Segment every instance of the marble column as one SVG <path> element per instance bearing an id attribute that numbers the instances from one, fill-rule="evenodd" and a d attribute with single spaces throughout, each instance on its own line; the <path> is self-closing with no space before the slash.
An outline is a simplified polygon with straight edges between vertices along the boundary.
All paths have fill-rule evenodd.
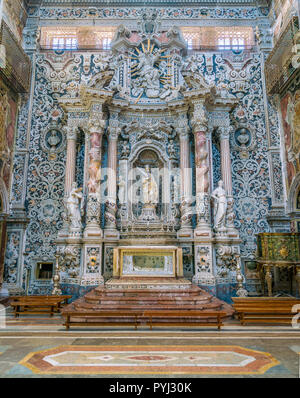
<path id="1" fill-rule="evenodd" d="M 209 190 L 210 186 L 209 173 L 209 158 L 208 144 L 206 136 L 207 132 L 203 128 L 202 131 L 194 131 L 195 145 L 195 153 L 196 175 L 196 201 L 197 223 L 197 230 L 208 230 L 210 233 L 211 227 L 210 213 Z"/>
<path id="2" fill-rule="evenodd" d="M 210 185 L 209 162 L 209 149 L 208 132 L 206 112 L 203 100 L 198 100 L 194 105 L 194 109 L 192 121 L 193 131 L 195 143 L 195 155 L 196 177 L 196 203 L 197 225 L 195 234 L 210 237 L 212 233 L 210 210 Z"/>
<path id="3" fill-rule="evenodd" d="M 91 121 L 89 125 L 89 146 L 88 159 L 89 163 L 88 170 L 88 176 L 87 189 L 88 193 L 87 198 L 87 209 L 86 226 L 84 234 L 86 237 L 91 236 L 102 236 L 102 231 L 100 226 L 101 222 L 101 196 L 100 192 L 101 184 L 101 164 L 102 142 L 105 121 Z"/>
<path id="4" fill-rule="evenodd" d="M 230 133 L 232 130 L 232 126 L 227 126 L 225 127 L 219 127 L 220 137 L 221 166 L 221 171 L 222 179 L 224 183 L 224 188 L 227 194 L 227 205 L 226 226 L 228 229 L 228 234 L 232 235 L 232 237 L 238 237 L 238 233 L 234 226 L 234 218 L 235 218 L 233 206 L 234 202 L 232 190 L 232 171 L 231 167 L 230 146 L 229 137 L 230 139 Z"/>
<path id="5" fill-rule="evenodd" d="M 72 185 L 75 180 L 76 157 L 76 151 L 77 131 L 77 127 L 66 127 L 65 129 L 67 133 L 67 153 L 66 160 L 65 183 L 65 197 L 68 197 L 72 187 Z"/>
<path id="6" fill-rule="evenodd" d="M 192 189 L 191 180 L 190 157 L 189 137 L 188 130 L 188 126 L 187 122 L 182 124 L 182 126 L 177 128 L 177 132 L 179 136 L 180 142 L 180 161 L 181 183 L 181 203 L 180 207 L 181 213 L 181 227 L 178 233 L 178 237 L 191 237 L 189 236 L 192 232 L 192 227 L 191 223 L 192 215 Z"/>
<path id="7" fill-rule="evenodd" d="M 219 128 L 220 134 L 220 141 L 221 163 L 221 169 L 222 181 L 223 179 L 225 189 L 228 196 L 232 196 L 232 177 L 231 166 L 230 149 L 229 138 L 231 127 L 221 127 Z"/>
<path id="8" fill-rule="evenodd" d="M 114 122 L 115 123 L 111 124 L 108 130 L 108 151 L 107 188 L 107 193 L 105 216 L 106 225 L 105 226 L 105 236 L 111 238 L 117 237 L 117 224 L 116 220 L 117 206 L 117 152 L 118 136 L 120 129 L 118 126 L 118 123 Z"/>
<path id="9" fill-rule="evenodd" d="M 70 126 L 63 127 L 67 137 L 66 157 L 65 176 L 64 199 L 64 211 L 65 215 L 63 219 L 63 225 L 61 230 L 59 231 L 58 236 L 61 237 L 68 236 L 70 231 L 69 230 L 69 225 L 67 205 L 67 200 L 72 189 L 72 186 L 75 181 L 76 165 L 76 149 L 77 135 L 78 127 Z"/>

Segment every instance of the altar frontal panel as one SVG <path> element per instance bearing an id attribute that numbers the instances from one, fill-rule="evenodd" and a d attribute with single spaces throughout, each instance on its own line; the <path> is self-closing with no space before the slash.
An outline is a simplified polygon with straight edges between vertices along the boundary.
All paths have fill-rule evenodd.
<path id="1" fill-rule="evenodd" d="M 150 248 L 140 247 L 126 247 L 120 248 L 114 248 L 114 277 L 139 277 L 137 276 L 146 277 L 172 277 L 183 276 L 182 253 L 182 249 L 175 247 L 154 247 Z"/>

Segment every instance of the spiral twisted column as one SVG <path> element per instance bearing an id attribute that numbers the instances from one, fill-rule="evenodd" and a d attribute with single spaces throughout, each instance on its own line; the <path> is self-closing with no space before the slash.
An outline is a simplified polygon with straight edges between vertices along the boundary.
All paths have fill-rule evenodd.
<path id="1" fill-rule="evenodd" d="M 105 120 L 91 120 L 89 124 L 89 129 L 88 133 L 89 137 L 88 170 L 87 197 L 87 206 L 85 236 L 102 236 L 102 231 L 100 227 L 101 223 L 101 195 L 100 191 L 101 185 L 101 165 L 102 141 L 105 123 Z"/>

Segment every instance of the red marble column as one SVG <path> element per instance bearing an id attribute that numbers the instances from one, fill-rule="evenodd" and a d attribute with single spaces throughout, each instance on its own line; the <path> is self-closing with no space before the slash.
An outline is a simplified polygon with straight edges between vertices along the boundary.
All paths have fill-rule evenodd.
<path id="1" fill-rule="evenodd" d="M 207 130 L 203 128 L 202 130 L 197 130 L 194 132 L 195 146 L 195 153 L 196 175 L 196 202 L 197 224 L 197 230 L 202 230 L 203 235 L 208 234 L 209 236 L 211 232 L 210 213 L 210 201 L 209 197 L 210 189 L 209 161 L 209 152 L 207 136 Z"/>
<path id="2" fill-rule="evenodd" d="M 87 186 L 88 190 L 87 201 L 86 224 L 85 232 L 84 233 L 85 237 L 94 236 L 102 236 L 101 223 L 101 172 L 102 150 L 102 143 L 104 127 L 104 122 L 91 120 L 88 133 L 90 146 L 88 154 L 88 179 Z"/>
<path id="3" fill-rule="evenodd" d="M 101 159 L 102 141 L 103 133 L 101 129 L 100 130 L 93 126 L 90 130 L 90 141 L 89 162 L 89 166 L 88 171 L 89 169 L 88 192 L 91 193 L 100 193 L 101 171 Z"/>
<path id="4" fill-rule="evenodd" d="M 196 175 L 196 193 L 207 193 L 209 189 L 209 176 L 208 155 L 206 135 L 206 131 L 194 131 L 195 143 L 195 153 Z"/>

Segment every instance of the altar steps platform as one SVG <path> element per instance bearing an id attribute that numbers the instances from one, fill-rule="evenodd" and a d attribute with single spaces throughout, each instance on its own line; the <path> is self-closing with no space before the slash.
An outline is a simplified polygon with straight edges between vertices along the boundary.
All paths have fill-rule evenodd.
<path id="1" fill-rule="evenodd" d="M 109 281 L 103 286 L 99 286 L 84 296 L 63 308 L 61 313 L 64 318 L 69 314 L 79 313 L 81 315 L 76 318 L 76 322 L 88 324 L 99 321 L 98 316 L 92 317 L 93 313 L 106 312 L 116 312 L 116 316 L 115 320 L 107 319 L 108 324 L 124 321 L 124 318 L 120 319 L 117 315 L 117 313 L 123 312 L 127 314 L 131 312 L 157 311 L 173 311 L 177 313 L 181 311 L 202 311 L 204 315 L 205 312 L 218 311 L 226 312 L 227 316 L 231 317 L 234 312 L 233 308 L 228 304 L 220 300 L 187 280 L 182 279 L 180 280 L 172 280 L 166 281 L 159 280 L 159 287 L 155 284 L 153 280 L 143 281 L 140 285 L 136 279 L 130 283 L 128 279 L 119 284 L 117 279 Z M 210 321 L 209 317 L 198 319 L 199 323 L 204 323 Z M 162 286 L 162 282 L 168 283 L 168 289 Z M 180 314 L 176 321 L 181 323 Z M 105 318 L 101 318 L 101 322 L 105 322 Z M 87 314 L 86 318 L 82 314 Z"/>

